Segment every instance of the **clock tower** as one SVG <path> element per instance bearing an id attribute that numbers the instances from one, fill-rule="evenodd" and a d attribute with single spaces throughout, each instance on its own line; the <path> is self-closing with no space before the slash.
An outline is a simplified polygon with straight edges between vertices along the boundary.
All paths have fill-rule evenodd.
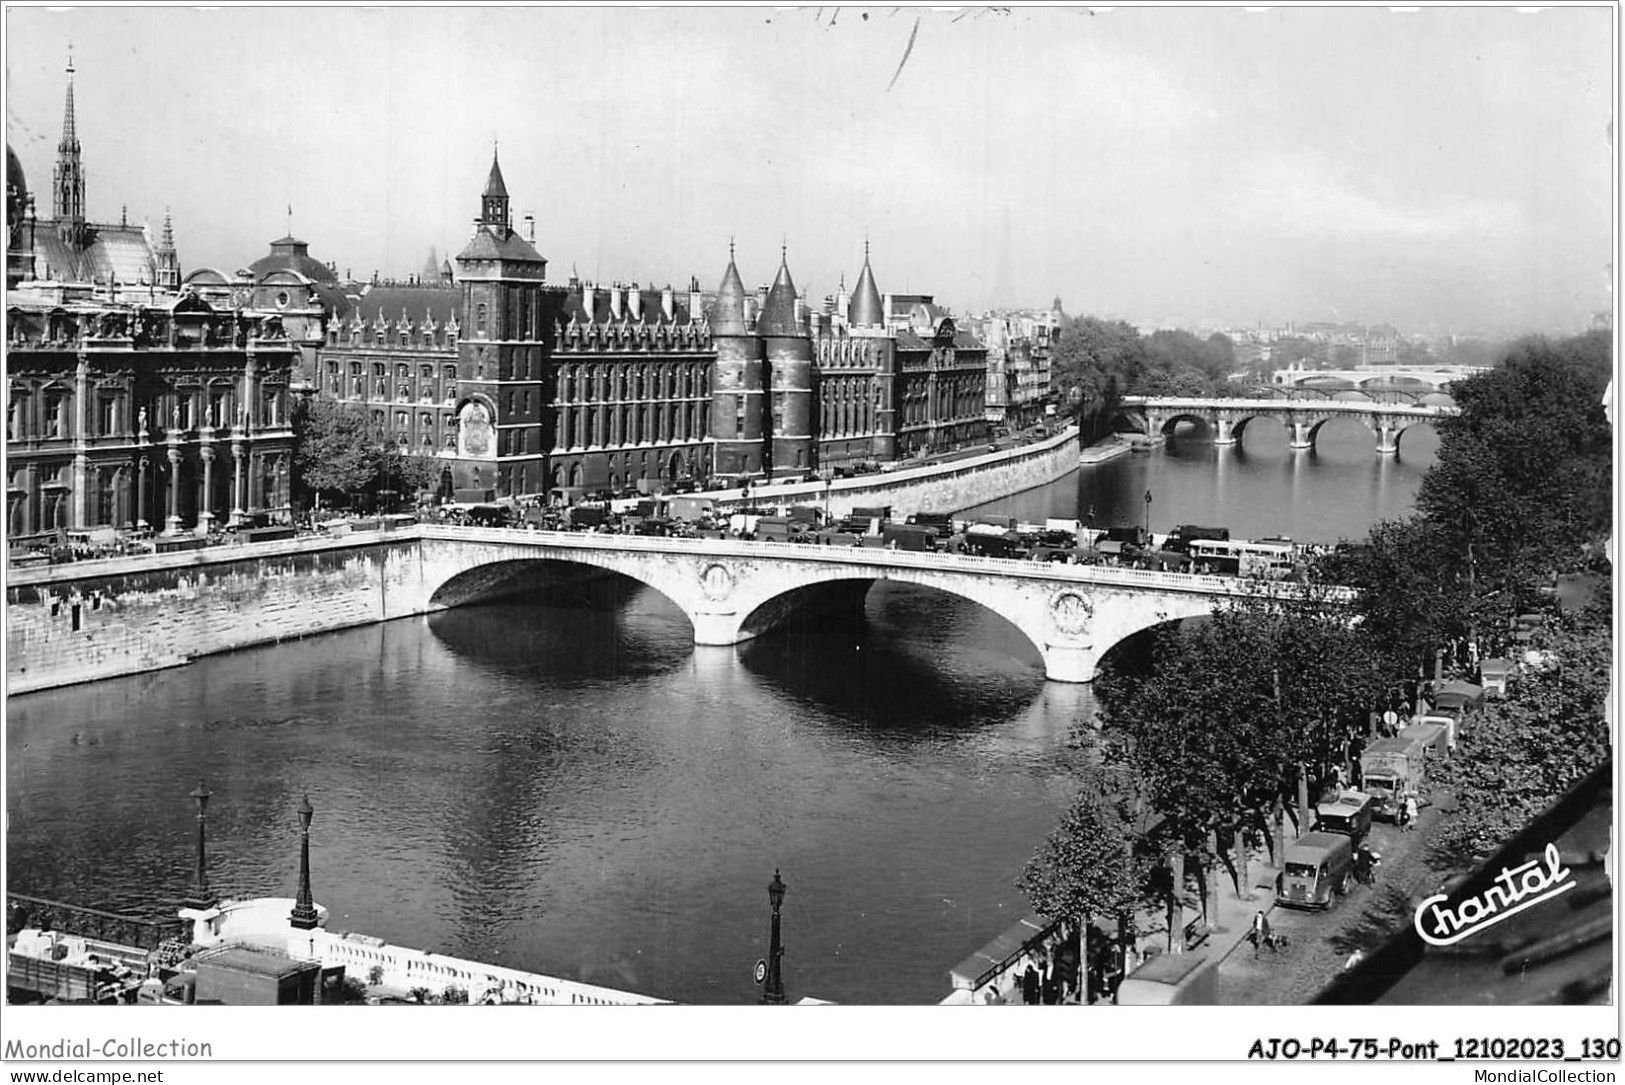
<path id="1" fill-rule="evenodd" d="M 512 228 L 509 197 L 495 151 L 471 239 L 456 259 L 461 290 L 462 332 L 458 342 L 457 446 L 452 478 L 460 499 L 484 500 L 545 492 L 548 476 L 548 451 L 552 446 L 548 390 L 555 323 L 565 296 L 563 289 L 546 285 L 546 259 Z"/>

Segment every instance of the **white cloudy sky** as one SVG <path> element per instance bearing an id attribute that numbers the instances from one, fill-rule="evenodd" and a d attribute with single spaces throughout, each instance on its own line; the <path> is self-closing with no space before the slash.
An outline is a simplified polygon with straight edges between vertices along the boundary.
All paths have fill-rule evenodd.
<path id="1" fill-rule="evenodd" d="M 955 308 L 1065 300 L 1068 311 L 1187 323 L 1344 319 L 1395 322 L 1408 329 L 1571 330 L 1611 303 L 1613 74 L 1611 8 L 1282 10 L 809 8 L 791 9 L 227 9 L 8 9 L 6 130 L 45 212 L 61 117 L 67 44 L 74 45 L 78 115 L 92 218 L 160 221 L 171 206 L 184 266 L 244 267 L 289 227 L 342 271 L 404 275 L 466 240 L 496 137 L 517 216 L 532 211 L 551 275 L 714 286 L 734 235 L 746 280 L 770 280 L 784 239 L 798 284 L 821 295 L 858 269 L 867 232 L 881 289 L 932 292 Z"/>

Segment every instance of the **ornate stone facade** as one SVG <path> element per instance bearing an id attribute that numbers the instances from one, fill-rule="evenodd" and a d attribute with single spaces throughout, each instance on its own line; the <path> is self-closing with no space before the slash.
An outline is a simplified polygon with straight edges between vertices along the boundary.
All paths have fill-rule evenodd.
<path id="1" fill-rule="evenodd" d="M 56 529 L 151 527 L 169 534 L 254 519 L 282 522 L 290 518 L 289 477 L 293 437 L 289 422 L 289 381 L 297 353 L 279 319 L 217 310 L 192 293 L 157 304 L 126 306 L 41 289 L 8 293 L 7 529 L 10 541 Z"/>

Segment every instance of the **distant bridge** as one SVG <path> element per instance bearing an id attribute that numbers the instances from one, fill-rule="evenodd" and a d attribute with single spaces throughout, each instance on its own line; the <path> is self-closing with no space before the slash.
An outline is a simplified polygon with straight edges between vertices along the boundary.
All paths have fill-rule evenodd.
<path id="1" fill-rule="evenodd" d="M 1304 590 L 1297 584 L 1239 578 L 988 558 L 942 553 L 720 539 L 693 539 L 425 525 L 416 529 L 421 539 L 412 608 L 419 613 L 495 598 L 537 571 L 540 562 L 564 562 L 612 571 L 651 586 L 680 608 L 691 621 L 697 645 L 730 645 L 746 641 L 799 616 L 832 612 L 860 615 L 865 594 L 876 580 L 915 584 L 966 598 L 1000 615 L 1025 634 L 1041 654 L 1047 679 L 1068 682 L 1090 682 L 1105 652 L 1130 635 L 1165 622 L 1212 613 L 1224 600 L 1257 594 L 1294 595 Z M 1333 589 L 1339 599 L 1352 597 L 1350 589 Z"/>
<path id="2" fill-rule="evenodd" d="M 1287 428 L 1291 448 L 1312 449 L 1321 428 L 1333 419 L 1351 418 L 1365 425 L 1376 436 L 1376 451 L 1381 454 L 1397 453 L 1401 435 L 1414 424 L 1428 424 L 1457 413 L 1457 408 L 1438 405 L 1409 405 L 1371 402 L 1295 399 L 1179 398 L 1124 396 L 1120 412 L 1148 436 L 1166 436 L 1179 421 L 1192 420 L 1205 425 L 1214 435 L 1215 445 L 1235 445 L 1248 424 L 1258 417 L 1274 417 Z"/>
<path id="3" fill-rule="evenodd" d="M 1304 369 L 1276 369 L 1272 376 L 1272 384 L 1289 387 L 1312 386 L 1318 383 L 1344 382 L 1356 388 L 1365 389 L 1387 388 L 1394 385 L 1424 386 L 1437 391 L 1447 390 L 1450 385 L 1484 371 L 1484 367 L 1459 366 L 1449 367 L 1404 367 L 1397 366 L 1348 370 Z"/>

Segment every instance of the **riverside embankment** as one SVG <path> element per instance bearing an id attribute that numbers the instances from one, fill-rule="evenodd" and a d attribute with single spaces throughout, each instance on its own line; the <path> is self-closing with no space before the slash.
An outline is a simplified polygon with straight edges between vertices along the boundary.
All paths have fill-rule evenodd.
<path id="1" fill-rule="evenodd" d="M 313 536 L 161 555 L 146 555 L 10 570 L 6 590 L 7 692 L 12 695 L 183 665 L 198 657 L 425 613 L 430 607 L 421 592 L 419 537 L 411 530 L 359 533 L 337 538 Z M 1077 467 L 1076 431 L 1069 430 L 1045 441 L 954 461 L 851 479 L 761 487 L 753 499 L 778 503 L 825 502 L 837 516 L 864 505 L 891 505 L 897 517 L 919 510 L 955 510 L 1048 484 Z"/>

